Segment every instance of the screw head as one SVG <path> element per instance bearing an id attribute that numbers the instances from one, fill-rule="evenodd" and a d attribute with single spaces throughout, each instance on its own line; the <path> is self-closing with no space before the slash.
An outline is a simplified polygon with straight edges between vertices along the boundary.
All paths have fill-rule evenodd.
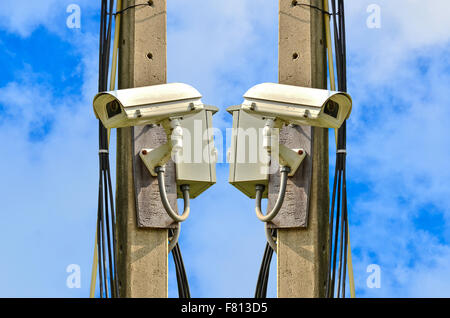
<path id="1" fill-rule="evenodd" d="M 299 151 L 298 149 L 298 154 L 301 155 L 303 155 L 304 151 L 300 149 Z"/>
<path id="2" fill-rule="evenodd" d="M 147 155 L 148 154 L 147 150 L 142 150 L 142 153 L 143 155 Z"/>

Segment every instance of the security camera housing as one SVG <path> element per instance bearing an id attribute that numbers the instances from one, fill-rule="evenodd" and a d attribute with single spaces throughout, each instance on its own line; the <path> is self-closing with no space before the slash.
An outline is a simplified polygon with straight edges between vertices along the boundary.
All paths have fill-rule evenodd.
<path id="1" fill-rule="evenodd" d="M 233 117 L 233 126 L 230 147 L 228 151 L 229 173 L 229 183 L 249 197 L 253 199 L 256 197 L 256 185 L 264 186 L 264 190 L 262 193 L 262 198 L 268 198 L 268 189 L 270 169 L 271 163 L 289 166 L 292 170 L 288 175 L 293 176 L 305 158 L 307 154 L 304 149 L 291 149 L 279 143 L 279 137 L 278 133 L 270 137 L 270 143 L 275 142 L 270 148 L 270 153 L 267 151 L 268 145 L 264 140 L 264 132 L 267 121 L 263 116 L 242 110 L 240 106 L 231 106 L 227 110 Z M 279 124 L 274 122 L 274 128 L 280 128 Z M 270 161 L 275 159 L 275 163 Z M 265 161 L 262 157 L 266 157 Z M 278 157 L 273 155 L 278 154 Z"/>
<path id="2" fill-rule="evenodd" d="M 179 117 L 188 114 L 198 112 L 204 108 L 201 98 L 202 96 L 196 89 L 189 85 L 181 83 L 166 84 L 135 88 L 104 92 L 97 94 L 94 99 L 94 112 L 106 128 L 118 128 L 151 124 L 158 124 L 171 117 Z"/>
<path id="3" fill-rule="evenodd" d="M 143 148 L 139 153 L 140 157 L 152 176 L 157 177 L 156 167 L 164 166 L 171 158 L 174 153 L 191 153 L 197 150 L 195 147 L 196 143 L 200 144 L 200 150 L 206 149 L 207 156 L 203 156 L 201 161 L 182 160 L 175 164 L 176 170 L 177 192 L 178 198 L 184 198 L 181 189 L 181 185 L 189 185 L 191 199 L 195 198 L 216 182 L 216 175 L 215 164 L 217 160 L 212 131 L 212 115 L 218 111 L 216 107 L 203 104 L 201 100 L 202 95 L 192 86 L 181 83 L 166 84 L 104 92 L 100 93 L 95 96 L 93 104 L 95 114 L 107 129 L 142 125 L 159 124 L 164 128 L 167 138 L 167 142 L 155 148 Z M 195 134 L 195 130 L 200 130 L 199 139 Z M 198 140 L 190 140 L 189 136 L 196 138 Z M 183 132 L 189 135 L 185 137 Z M 203 138 L 205 134 L 208 138 Z"/>
<path id="4" fill-rule="evenodd" d="M 283 121 L 287 124 L 293 124 L 315 126 L 329 128 L 339 128 L 345 120 L 349 117 L 352 107 L 352 101 L 350 96 L 346 93 L 288 85 L 272 83 L 265 83 L 254 86 L 244 94 L 244 101 L 241 106 L 243 110 L 264 116 L 277 118 Z"/>
<path id="5" fill-rule="evenodd" d="M 190 185 L 190 197 L 194 199 L 209 188 L 216 183 L 216 169 L 215 165 L 218 159 L 217 149 L 214 144 L 213 125 L 213 115 L 220 110 L 216 107 L 205 104 L 205 109 L 192 115 L 185 116 L 181 122 L 181 126 L 194 137 L 196 129 L 200 129 L 202 137 L 198 142 L 202 151 L 202 159 L 196 162 L 194 153 L 196 145 L 185 146 L 181 151 L 181 155 L 188 161 L 186 162 L 182 161 L 176 164 L 176 178 L 178 199 L 183 197 L 181 189 L 181 185 Z M 190 154 L 186 155 L 184 152 L 189 148 L 191 149 Z"/>
<path id="6" fill-rule="evenodd" d="M 230 106 L 227 110 L 233 117 L 233 127 L 230 147 L 228 151 L 227 159 L 229 163 L 229 183 L 249 197 L 254 199 L 256 195 L 255 185 L 261 185 L 266 186 L 262 196 L 267 199 L 268 193 L 269 174 L 270 162 L 270 155 L 266 154 L 267 159 L 263 160 L 260 156 L 266 152 L 261 150 L 263 149 L 263 141 L 261 137 L 265 122 L 262 117 L 256 114 L 251 114 L 242 110 L 240 106 Z M 257 134 L 252 136 L 246 132 L 249 128 L 254 129 Z M 250 144 L 254 145 L 253 151 L 250 150 Z M 250 160 L 251 155 L 256 156 L 254 160 Z"/>

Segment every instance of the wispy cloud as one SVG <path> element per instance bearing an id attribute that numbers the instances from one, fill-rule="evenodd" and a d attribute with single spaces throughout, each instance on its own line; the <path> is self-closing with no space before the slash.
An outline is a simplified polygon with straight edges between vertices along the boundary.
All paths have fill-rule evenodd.
<path id="1" fill-rule="evenodd" d="M 349 162 L 350 220 L 358 292 L 359 296 L 448 296 L 448 269 L 450 261 L 449 232 L 449 141 L 446 137 L 450 108 L 446 107 L 449 78 L 449 20 L 444 16 L 450 9 L 448 1 L 377 1 L 381 8 L 382 20 L 381 30 L 366 28 L 367 7 L 372 1 L 347 1 L 349 88 L 354 100 L 354 108 L 349 125 Z M 2 296 L 86 296 L 88 288 L 96 209 L 97 163 L 97 123 L 92 113 L 91 100 L 97 89 L 97 54 L 96 17 L 98 9 L 92 2 L 78 1 L 82 9 L 82 30 L 73 32 L 65 29 L 65 8 L 70 2 L 47 0 L 38 2 L 16 1 L 12 7 L 4 1 L 0 5 L 0 29 L 24 38 L 31 37 L 37 28 L 43 27 L 71 45 L 70 57 L 76 60 L 77 68 L 71 71 L 61 66 L 61 73 L 79 72 L 81 81 L 72 83 L 79 93 L 65 92 L 63 87 L 51 86 L 45 78 L 62 75 L 36 73 L 34 65 L 26 66 L 0 89 L 0 140 L 3 149 L 0 161 L 3 230 L 0 239 L 14 244 L 0 244 L 3 257 L 14 261 L 0 264 L 0 275 Z M 205 102 L 220 106 L 222 112 L 215 116 L 215 125 L 223 129 L 230 125 L 230 116 L 223 111 L 226 106 L 240 103 L 244 92 L 258 82 L 277 81 L 278 1 L 195 1 L 168 1 L 168 80 L 191 83 L 203 93 Z M 252 202 L 227 183 L 227 165 L 219 165 L 217 184 L 192 203 L 192 215 L 183 227 L 181 241 L 193 296 L 252 296 L 264 247 L 263 225 L 255 218 Z M 67 290 L 65 266 L 77 262 L 82 268 L 82 290 Z M 382 271 L 382 289 L 372 291 L 366 287 L 366 266 L 372 263 L 380 264 Z M 275 271 L 272 267 L 270 295 L 275 297 Z M 176 296 L 174 275 L 171 275 L 171 295 Z M 29 137 L 35 131 L 42 131 L 38 140 Z M 3 43 L 15 55 L 21 54 Z"/>
<path id="2" fill-rule="evenodd" d="M 366 8 L 370 1 L 349 4 L 348 28 L 350 89 L 355 101 L 349 132 L 349 150 L 350 179 L 353 185 L 351 211 L 352 231 L 357 260 L 360 294 L 367 296 L 424 296 L 449 295 L 445 289 L 417 288 L 423 279 L 425 285 L 433 284 L 433 278 L 445 271 L 450 260 L 448 235 L 449 215 L 449 172 L 450 142 L 446 137 L 447 125 L 444 119 L 450 115 L 450 109 L 445 107 L 449 81 L 448 70 L 450 65 L 448 57 L 450 35 L 448 31 L 448 21 L 439 17 L 444 7 L 450 5 L 441 1 L 426 3 L 418 1 L 377 1 L 381 8 L 382 28 L 369 30 L 365 26 Z M 383 281 L 381 290 L 369 290 L 365 285 L 365 267 L 371 263 L 379 264 L 383 272 Z M 435 232 L 430 224 L 422 225 L 427 219 L 445 223 L 442 230 Z M 442 276 L 440 286 L 450 284 Z"/>
<path id="3" fill-rule="evenodd" d="M 97 68 L 97 36 L 87 33 L 80 33 L 76 39 L 64 39 L 71 43 L 72 51 L 59 53 L 69 55 L 78 66 L 82 82 L 69 82 L 81 95 L 67 90 L 66 83 L 56 87 L 49 84 L 49 79 L 77 71 L 60 64 L 60 73 L 54 74 L 34 72 L 33 65 L 27 65 L 21 70 L 17 70 L 15 77 L 0 89 L 0 141 L 4 147 L 0 161 L 2 204 L 2 229 L 0 249 L 5 258 L 11 261 L 1 263 L 1 285 L 0 294 L 4 297 L 18 296 L 71 297 L 84 297 L 88 288 L 96 216 L 97 160 L 97 122 L 92 113 L 91 99 L 96 90 Z M 82 266 L 82 290 L 68 289 L 66 285 L 66 267 L 73 262 Z M 53 46 L 55 42 L 47 41 L 44 45 Z M 20 35 L 24 35 L 21 30 L 16 30 Z M 35 56 L 41 56 L 38 49 Z"/>
<path id="4" fill-rule="evenodd" d="M 92 10 L 100 6 L 97 2 L 86 0 L 44 0 L 40 1 L 18 0 L 12 1 L 2 1 L 0 4 L 0 27 L 11 33 L 17 34 L 24 38 L 29 37 L 36 28 L 44 27 L 52 32 L 62 35 L 67 33 L 66 20 L 69 15 L 66 10 L 70 4 L 80 5 L 83 22 L 90 24 L 90 19 L 95 11 Z M 86 19 L 83 18 L 86 14 Z"/>

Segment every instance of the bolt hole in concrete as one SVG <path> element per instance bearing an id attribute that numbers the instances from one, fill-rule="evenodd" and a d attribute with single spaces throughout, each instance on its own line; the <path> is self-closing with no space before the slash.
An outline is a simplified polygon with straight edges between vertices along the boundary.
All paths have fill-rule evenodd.
<path id="1" fill-rule="evenodd" d="M 150 60 L 154 59 L 153 58 L 153 54 L 149 52 L 147 55 L 147 58 Z"/>
<path id="2" fill-rule="evenodd" d="M 298 1 L 297 0 L 293 0 L 292 2 L 292 6 L 296 6 L 298 3 Z"/>
<path id="3" fill-rule="evenodd" d="M 293 53 L 292 57 L 294 61 L 295 60 L 299 58 L 299 57 L 298 53 Z"/>

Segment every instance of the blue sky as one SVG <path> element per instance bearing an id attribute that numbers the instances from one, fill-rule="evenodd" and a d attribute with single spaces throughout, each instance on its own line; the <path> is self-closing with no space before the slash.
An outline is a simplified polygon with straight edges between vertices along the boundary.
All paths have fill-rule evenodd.
<path id="1" fill-rule="evenodd" d="M 357 294 L 361 297 L 417 297 L 450 296 L 450 167 L 449 108 L 447 97 L 450 80 L 450 20 L 445 16 L 450 10 L 449 1 L 362 0 L 346 2 L 349 90 L 355 102 L 348 128 L 348 170 L 349 214 Z M 97 126 L 91 103 L 97 89 L 98 1 L 48 0 L 34 1 L 16 0 L 13 7 L 5 1 L 0 2 L 0 140 L 2 147 L 0 159 L 1 226 L 0 237 L 0 297 L 88 297 L 97 204 Z M 241 103 L 243 92 L 259 82 L 277 82 L 278 0 L 187 1 L 171 0 L 168 4 L 168 78 L 170 82 L 187 82 L 203 93 L 205 103 L 217 105 L 222 111 L 214 117 L 214 125 L 222 129 L 231 126 L 230 117 L 224 110 L 227 106 Z M 252 297 L 265 242 L 263 226 L 254 215 L 252 202 L 227 183 L 228 168 L 225 163 L 218 166 L 217 184 L 192 203 L 192 215 L 183 227 L 181 243 L 193 297 Z M 74 2 L 81 7 L 81 29 L 66 28 L 66 7 Z M 81 289 L 66 288 L 66 266 L 79 263 L 81 270 Z M 381 267 L 381 289 L 367 288 L 367 267 L 372 263 Z M 370 3 L 381 7 L 381 28 L 369 29 L 366 24 Z M 269 295 L 276 296 L 275 266 L 272 266 Z M 175 276 L 171 266 L 169 295 L 176 298 Z"/>

